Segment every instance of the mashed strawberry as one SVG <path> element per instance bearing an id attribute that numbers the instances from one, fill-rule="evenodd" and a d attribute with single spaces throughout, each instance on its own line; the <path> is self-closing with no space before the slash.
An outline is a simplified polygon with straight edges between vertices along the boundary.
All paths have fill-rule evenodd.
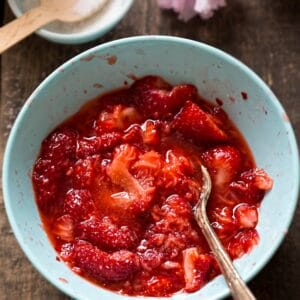
<path id="1" fill-rule="evenodd" d="M 193 292 L 199 289 L 221 272 L 194 218 L 192 209 L 198 199 L 202 187 L 201 164 L 206 166 L 212 178 L 213 189 L 208 206 L 208 216 L 215 231 L 233 259 L 247 253 L 258 243 L 259 237 L 255 228 L 258 221 L 258 209 L 265 194 L 272 186 L 272 179 L 261 169 L 256 168 L 254 160 L 248 147 L 242 136 L 223 110 L 208 103 L 199 96 L 195 86 L 188 84 L 172 86 L 158 76 L 148 76 L 135 82 L 131 87 L 106 94 L 88 103 L 76 114 L 58 127 L 43 141 L 40 154 L 35 163 L 32 178 L 36 199 L 46 231 L 61 259 L 80 275 L 106 288 L 128 295 L 159 296 L 169 296 L 179 291 Z"/>

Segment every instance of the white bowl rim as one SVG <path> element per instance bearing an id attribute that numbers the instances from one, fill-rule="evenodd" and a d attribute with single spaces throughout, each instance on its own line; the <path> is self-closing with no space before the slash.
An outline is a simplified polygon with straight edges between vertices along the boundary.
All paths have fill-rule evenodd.
<path id="1" fill-rule="evenodd" d="M 108 23 L 104 26 L 99 29 L 94 29 L 84 33 L 58 33 L 50 31 L 46 29 L 40 29 L 35 33 L 38 35 L 54 42 L 64 43 L 68 44 L 75 43 L 83 43 L 86 41 L 90 41 L 96 38 L 96 36 L 103 32 L 104 33 L 108 31 L 118 23 L 125 16 L 132 5 L 134 0 L 127 0 L 126 5 L 122 6 L 122 11 L 117 15 Z M 20 17 L 23 13 L 19 6 L 17 4 L 15 0 L 8 0 L 8 3 L 11 9 L 15 16 Z"/>
<path id="2" fill-rule="evenodd" d="M 29 246 L 22 242 L 22 235 L 18 228 L 17 222 L 13 217 L 13 211 L 10 200 L 8 185 L 10 155 L 12 150 L 16 133 L 21 122 L 30 106 L 26 103 L 31 103 L 43 88 L 57 76 L 61 69 L 65 69 L 82 58 L 90 55 L 97 51 L 112 47 L 130 43 L 149 41 L 167 42 L 174 43 L 181 43 L 210 52 L 230 63 L 249 75 L 265 92 L 272 100 L 272 102 L 276 109 L 284 113 L 286 113 L 279 101 L 270 89 L 259 76 L 255 74 L 252 70 L 239 60 L 221 50 L 209 45 L 200 42 L 178 37 L 158 35 L 151 35 L 147 36 L 137 36 L 126 38 L 116 40 L 99 45 L 89 49 L 79 54 L 66 62 L 54 70 L 49 76 L 45 78 L 26 101 L 18 115 L 14 123 L 9 136 L 5 150 L 3 159 L 2 182 L 3 189 L 4 203 L 9 222 L 13 230 L 15 236 L 21 248 L 34 267 L 53 285 L 63 292 L 71 297 L 76 297 L 72 292 L 69 286 L 54 280 L 48 271 L 44 269 L 43 265 L 37 262 L 32 254 Z M 289 216 L 286 220 L 285 228 L 287 232 L 290 225 L 293 219 L 297 203 L 299 192 L 300 179 L 299 160 L 299 155 L 297 143 L 294 131 L 290 122 L 284 122 L 285 129 L 288 133 L 289 140 L 291 147 L 292 158 L 295 163 L 294 167 L 296 174 L 298 180 L 293 192 L 293 204 L 291 207 Z M 246 276 L 243 278 L 246 282 L 251 280 L 270 260 L 278 249 L 286 234 L 282 234 L 277 238 L 269 249 L 261 258 Z M 229 289 L 226 287 L 210 299 L 220 299 L 229 295 Z M 87 300 L 83 298 L 78 300 Z"/>

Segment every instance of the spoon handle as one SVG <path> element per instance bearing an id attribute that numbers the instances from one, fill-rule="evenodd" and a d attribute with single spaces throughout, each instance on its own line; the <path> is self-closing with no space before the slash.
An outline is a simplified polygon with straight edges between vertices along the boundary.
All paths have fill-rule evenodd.
<path id="1" fill-rule="evenodd" d="M 195 217 L 198 223 L 201 228 L 204 235 L 219 265 L 222 272 L 231 291 L 232 295 L 235 300 L 254 300 L 256 299 L 245 283 L 241 278 L 234 266 L 232 261 L 211 226 L 206 213 L 205 201 L 202 201 L 201 204 L 199 202 L 200 207 L 196 207 L 195 212 Z"/>
<path id="2" fill-rule="evenodd" d="M 56 18 L 41 7 L 37 7 L 27 12 L 20 17 L 0 28 L 0 55 L 6 50 L 20 41 L 44 25 L 54 20 Z"/>

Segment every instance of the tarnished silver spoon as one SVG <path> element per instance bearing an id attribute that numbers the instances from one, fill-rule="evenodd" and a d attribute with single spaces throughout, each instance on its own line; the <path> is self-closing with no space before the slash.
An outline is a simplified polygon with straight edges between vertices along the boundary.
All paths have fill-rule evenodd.
<path id="1" fill-rule="evenodd" d="M 209 246 L 215 257 L 218 263 L 228 285 L 231 291 L 233 298 L 237 300 L 254 300 L 256 299 L 245 283 L 240 276 L 235 268 L 231 259 L 211 226 L 207 216 L 206 209 L 207 203 L 211 193 L 212 185 L 210 176 L 206 168 L 202 164 L 201 168 L 203 180 L 202 190 L 198 202 L 193 209 L 196 221 L 201 229 L 203 234 L 207 241 Z"/>

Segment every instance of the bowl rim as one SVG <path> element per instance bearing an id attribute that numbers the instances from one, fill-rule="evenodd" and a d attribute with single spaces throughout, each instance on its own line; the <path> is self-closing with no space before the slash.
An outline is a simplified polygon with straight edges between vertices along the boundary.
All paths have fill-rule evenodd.
<path id="1" fill-rule="evenodd" d="M 34 267 L 53 285 L 64 293 L 72 297 L 76 297 L 69 286 L 56 281 L 41 264 L 36 261 L 34 256 L 31 254 L 30 247 L 22 241 L 22 235 L 19 230 L 16 221 L 13 216 L 13 211 L 10 199 L 10 193 L 8 188 L 9 164 L 11 151 L 13 147 L 15 136 L 22 121 L 32 101 L 39 93 L 50 82 L 60 73 L 59 69 L 66 69 L 74 63 L 78 61 L 83 57 L 88 56 L 97 51 L 102 51 L 108 48 L 133 43 L 141 43 L 149 41 L 154 42 L 166 42 L 178 44 L 183 44 L 203 50 L 211 53 L 233 65 L 242 71 L 246 73 L 261 87 L 271 100 L 276 110 L 286 113 L 281 104 L 274 94 L 262 79 L 248 67 L 244 63 L 223 51 L 214 47 L 201 42 L 179 37 L 159 35 L 150 35 L 148 36 L 135 36 L 116 40 L 99 45 L 89 49 L 75 56 L 56 68 L 52 73 L 45 78 L 33 92 L 25 102 L 16 119 L 13 125 L 7 141 L 3 158 L 2 175 L 2 181 L 4 204 L 10 225 L 21 248 Z M 286 220 L 286 233 L 290 226 L 294 216 L 299 194 L 299 180 L 300 176 L 299 163 L 299 155 L 297 143 L 294 131 L 290 122 L 284 122 L 284 126 L 287 131 L 291 149 L 292 157 L 295 163 L 294 168 L 297 178 L 296 185 L 293 192 L 293 204 L 291 207 L 289 216 Z M 261 258 L 248 274 L 243 278 L 246 282 L 251 280 L 271 259 L 284 239 L 285 234 L 281 234 L 276 240 L 265 254 Z M 229 295 L 229 289 L 227 287 L 215 294 L 211 299 L 220 299 Z M 144 298 L 147 299 L 156 299 L 154 298 Z M 83 300 L 86 298 L 80 298 Z"/>
<path id="2" fill-rule="evenodd" d="M 92 40 L 104 34 L 117 25 L 121 20 L 128 12 L 132 5 L 134 0 L 127 0 L 126 4 L 120 7 L 123 7 L 119 14 L 115 15 L 110 22 L 107 22 L 104 26 L 99 29 L 96 28 L 87 32 L 83 33 L 59 33 L 55 32 L 45 29 L 40 29 L 36 31 L 36 34 L 44 38 L 53 42 L 67 44 L 73 44 L 71 43 L 77 44 L 84 43 Z M 8 3 L 12 11 L 17 18 L 24 14 L 20 7 L 15 0 L 7 0 Z"/>

